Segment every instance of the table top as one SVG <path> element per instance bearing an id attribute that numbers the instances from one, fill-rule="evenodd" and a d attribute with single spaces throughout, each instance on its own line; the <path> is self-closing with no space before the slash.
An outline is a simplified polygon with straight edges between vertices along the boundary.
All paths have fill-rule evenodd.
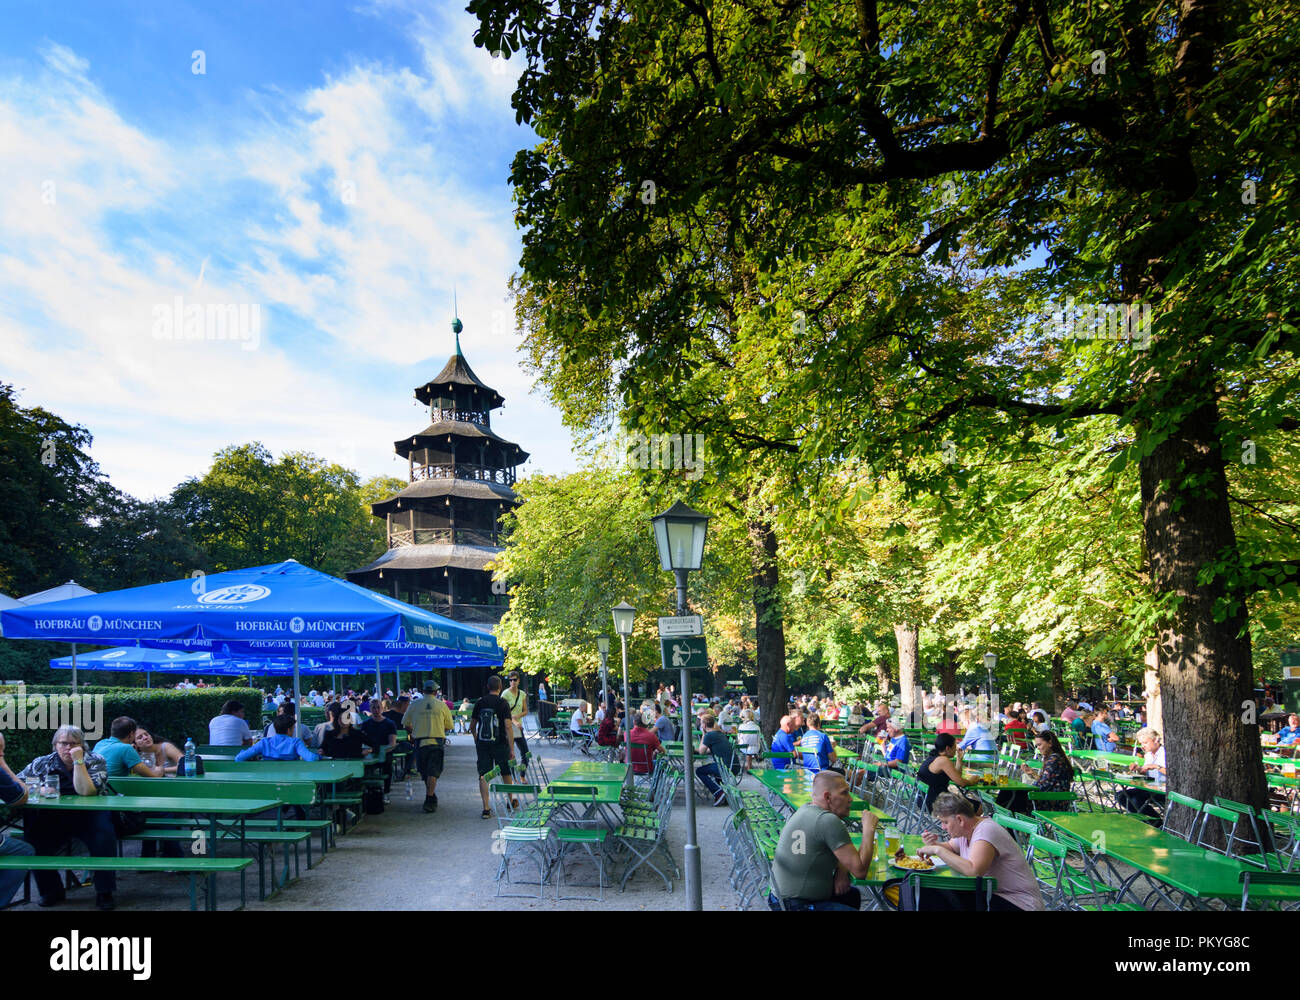
<path id="1" fill-rule="evenodd" d="M 208 775 L 219 780 L 241 776 L 253 776 L 261 780 L 280 780 L 266 775 L 291 775 L 293 780 L 340 781 L 350 778 L 364 776 L 364 761 L 355 760 L 301 761 L 248 761 L 244 762 L 224 761 L 209 762 L 205 760 L 205 769 Z"/>
<path id="2" fill-rule="evenodd" d="M 605 763 L 594 761 L 579 761 L 570 765 L 555 781 L 581 784 L 610 783 L 622 784 L 626 780 L 628 765 L 620 763 Z"/>
<path id="3" fill-rule="evenodd" d="M 312 783 L 316 785 L 334 784 L 355 776 L 347 771 L 333 771 L 312 773 L 264 766 L 254 771 L 209 771 L 206 776 L 196 779 L 208 781 L 265 782 L 282 783 Z"/>
<path id="4" fill-rule="evenodd" d="M 539 799 L 549 801 L 565 801 L 566 794 L 576 788 L 595 788 L 595 804 L 600 805 L 616 805 L 620 802 L 621 784 L 609 781 L 583 780 L 575 780 L 568 781 L 557 780 L 550 783 L 539 795 Z"/>
<path id="5" fill-rule="evenodd" d="M 1113 763 L 1127 765 L 1133 763 L 1135 755 L 1131 753 L 1126 754 L 1093 750 L 1074 750 L 1069 752 L 1071 756 L 1091 761 L 1100 761 L 1104 760 Z M 1138 760 L 1143 759 L 1138 754 Z"/>
<path id="6" fill-rule="evenodd" d="M 760 769 L 751 771 L 752 776 L 794 809 L 811 802 L 811 794 L 813 775 L 807 771 L 787 769 L 783 770 Z M 851 814 L 854 818 L 867 808 L 883 822 L 893 822 L 893 817 L 860 798 L 853 796 L 850 803 Z"/>
<path id="7" fill-rule="evenodd" d="M 29 799 L 22 808 L 52 809 L 82 811 L 110 810 L 132 812 L 182 812 L 233 815 L 249 815 L 274 809 L 280 805 L 279 801 L 266 799 L 249 799 L 193 798 L 181 796 L 89 796 L 63 795 L 55 799 Z"/>
<path id="8" fill-rule="evenodd" d="M 1134 816 L 1125 814 L 1044 812 L 1038 814 L 1051 825 L 1066 830 L 1090 844 L 1097 850 L 1196 898 L 1240 899 L 1242 889 L 1239 876 L 1242 871 L 1258 872 L 1258 868 L 1198 847 L 1153 827 Z M 1300 886 L 1259 886 L 1250 892 L 1253 899 L 1300 899 Z"/>

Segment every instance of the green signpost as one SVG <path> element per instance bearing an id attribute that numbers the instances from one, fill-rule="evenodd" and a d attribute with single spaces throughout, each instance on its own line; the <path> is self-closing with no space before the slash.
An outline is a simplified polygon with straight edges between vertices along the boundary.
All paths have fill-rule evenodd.
<path id="1" fill-rule="evenodd" d="M 708 661 L 705 637 L 700 636 L 679 636 L 660 639 L 663 669 L 702 669 L 708 667 Z"/>

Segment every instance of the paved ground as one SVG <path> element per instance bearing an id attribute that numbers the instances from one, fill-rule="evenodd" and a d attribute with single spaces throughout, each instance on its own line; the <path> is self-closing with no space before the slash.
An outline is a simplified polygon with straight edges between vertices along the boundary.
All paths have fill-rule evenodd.
<path id="1" fill-rule="evenodd" d="M 387 909 L 473 909 L 680 910 L 685 904 L 683 884 L 676 878 L 670 895 L 657 875 L 646 868 L 634 875 L 625 892 L 607 887 L 604 901 L 556 901 L 554 886 L 546 886 L 544 899 L 497 899 L 494 877 L 499 859 L 492 849 L 496 821 L 481 819 L 473 742 L 464 734 L 452 737 L 446 754 L 446 769 L 438 784 L 439 810 L 433 815 L 422 813 L 422 783 L 412 777 L 409 801 L 402 784 L 395 784 L 385 814 L 366 817 L 352 833 L 337 838 L 337 848 L 266 902 L 256 902 L 256 868 L 249 869 L 250 909 L 305 911 L 380 907 Z M 697 803 L 697 825 L 700 844 L 704 907 L 708 910 L 736 909 L 739 899 L 728 883 L 730 860 L 721 831 L 729 810 Z M 118 881 L 118 910 L 188 909 L 188 880 L 182 875 L 151 876 L 127 873 Z M 680 870 L 685 833 L 684 784 L 678 791 L 670 825 L 670 843 Z M 548 772 L 554 777 L 575 759 L 585 759 L 580 752 L 544 745 L 538 747 Z M 93 889 L 72 891 L 61 910 L 93 909 Z M 238 883 L 223 875 L 221 909 L 237 905 Z M 573 875 L 594 883 L 593 869 L 585 865 Z"/>

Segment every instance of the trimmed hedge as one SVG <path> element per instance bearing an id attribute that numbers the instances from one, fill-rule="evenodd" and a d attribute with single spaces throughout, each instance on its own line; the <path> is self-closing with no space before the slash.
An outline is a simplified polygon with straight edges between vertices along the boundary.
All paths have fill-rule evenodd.
<path id="1" fill-rule="evenodd" d="M 95 739 L 88 739 L 90 745 L 108 736 L 111 720 L 128 715 L 150 731 L 156 739 L 166 740 L 182 747 L 187 737 L 192 737 L 196 744 L 208 742 L 207 726 L 210 719 L 219 714 L 224 703 L 232 699 L 243 702 L 251 726 L 255 727 L 260 717 L 261 693 L 255 689 L 230 687 L 183 691 L 129 688 L 96 689 L 86 692 L 88 697 L 102 698 L 102 712 L 97 708 L 90 709 L 90 718 L 82 717 L 82 727 L 96 721 L 101 731 Z M 20 724 L 18 720 L 18 699 L 11 693 L 0 693 L 0 728 L 6 740 L 5 760 L 16 773 L 32 759 L 50 753 L 54 729 L 50 713 L 57 710 L 65 721 L 74 709 L 79 715 L 88 710 L 74 701 L 67 688 L 46 688 L 41 691 L 28 686 Z M 41 703 L 43 695 L 53 695 L 66 701 Z M 46 723 L 35 729 L 27 728 L 27 721 Z"/>

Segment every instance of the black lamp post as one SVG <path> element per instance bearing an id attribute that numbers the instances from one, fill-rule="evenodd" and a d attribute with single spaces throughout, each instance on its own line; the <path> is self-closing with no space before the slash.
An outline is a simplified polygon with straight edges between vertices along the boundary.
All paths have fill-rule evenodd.
<path id="1" fill-rule="evenodd" d="M 677 614 L 683 617 L 687 612 L 687 581 L 689 572 L 700 569 L 709 517 L 678 501 L 668 510 L 651 519 L 662 569 L 675 574 Z M 702 910 L 702 896 L 699 852 L 693 791 L 688 787 L 686 798 L 686 842 L 684 846 L 684 867 L 688 908 L 692 910 Z M 692 713 L 689 671 L 683 667 L 681 671 L 684 761 L 688 786 L 694 781 Z"/>
<path id="2" fill-rule="evenodd" d="M 632 632 L 636 609 L 624 601 L 612 609 L 615 632 L 619 635 L 621 643 L 625 716 L 623 724 L 625 743 L 625 759 L 628 769 L 626 781 L 630 784 L 632 779 L 630 744 L 631 714 L 628 680 L 628 663 L 627 642 Z"/>

